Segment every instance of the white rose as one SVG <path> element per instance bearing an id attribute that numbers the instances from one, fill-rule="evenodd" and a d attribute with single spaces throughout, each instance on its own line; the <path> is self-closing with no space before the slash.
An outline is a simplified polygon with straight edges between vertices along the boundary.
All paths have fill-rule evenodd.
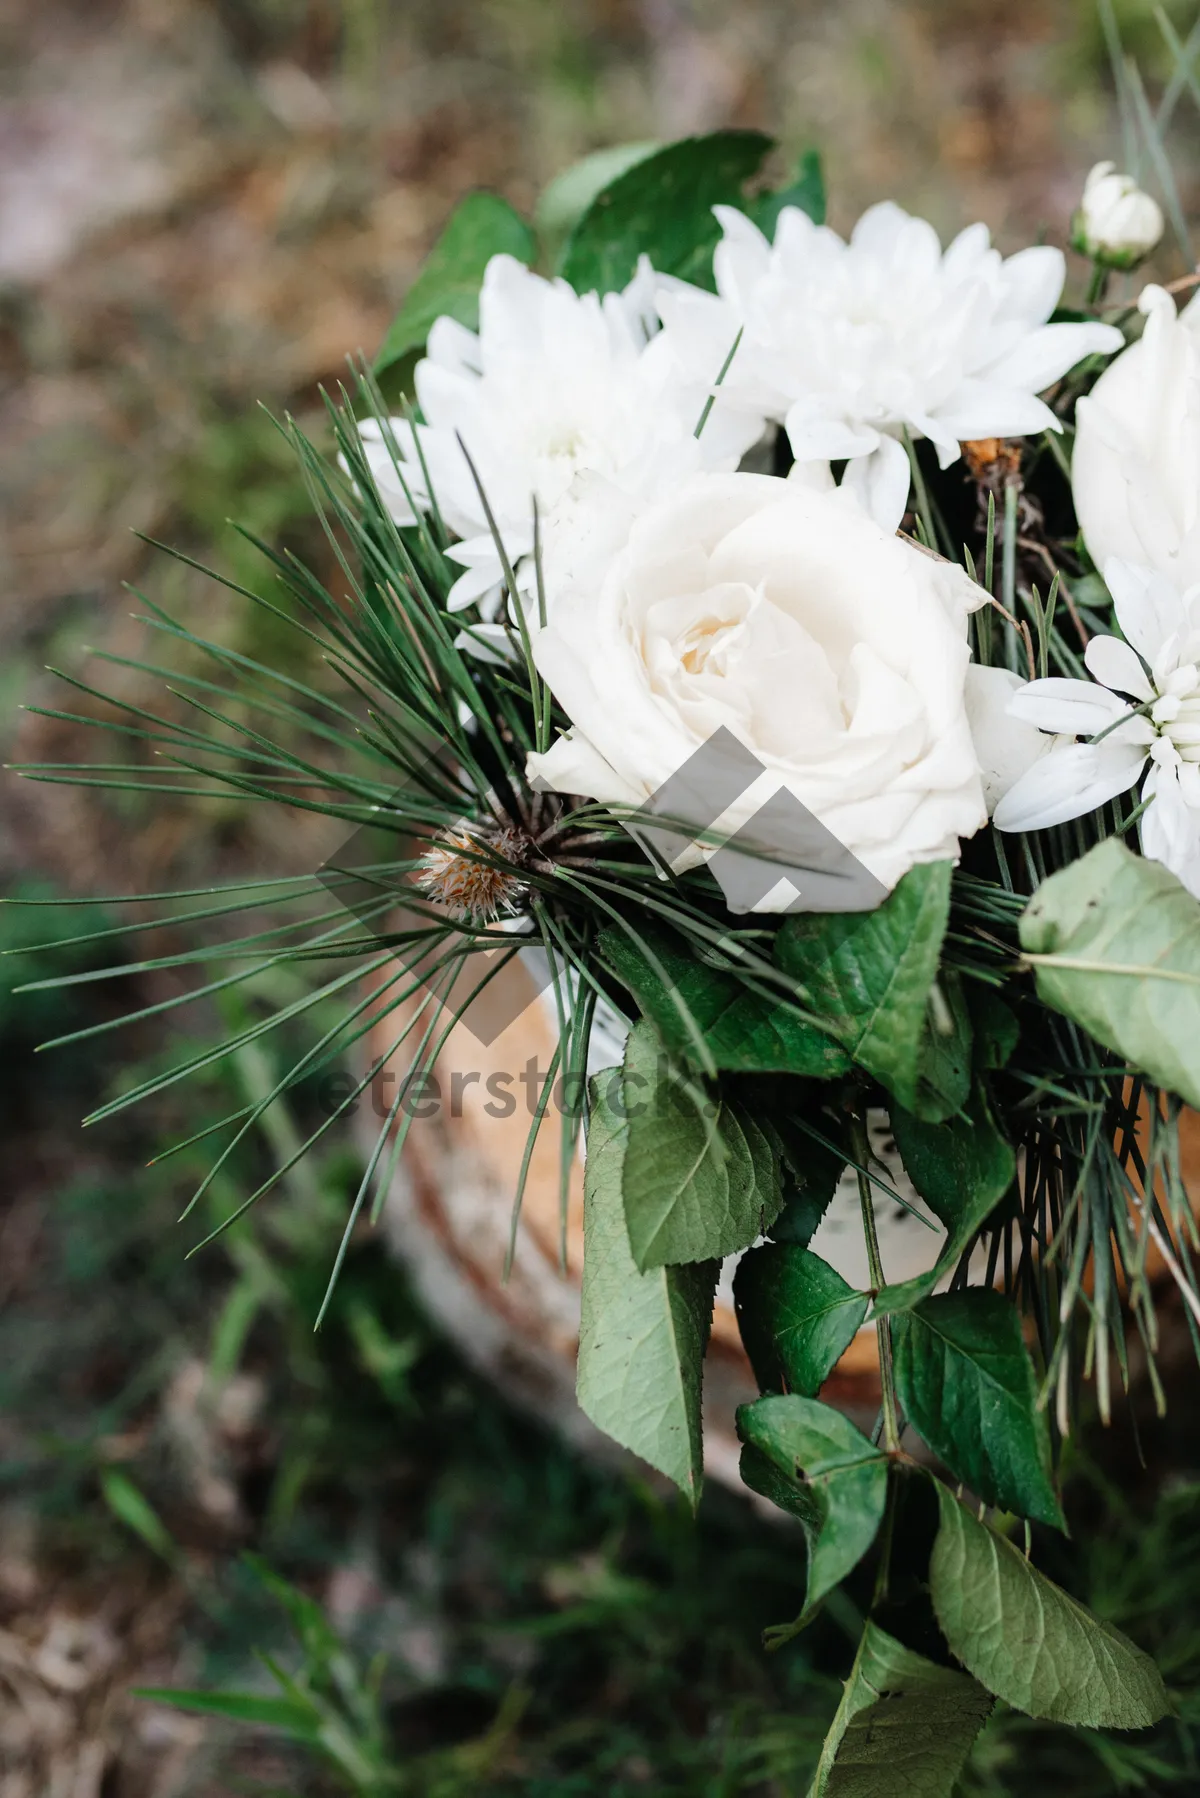
<path id="1" fill-rule="evenodd" d="M 1131 269 L 1154 249 L 1163 235 L 1164 217 L 1156 201 L 1139 187 L 1133 177 L 1116 172 L 1113 162 L 1101 162 L 1094 166 L 1086 179 L 1081 204 L 1073 220 L 1072 239 L 1075 248 L 1090 258 L 1116 268 Z"/>
<path id="2" fill-rule="evenodd" d="M 755 815 L 771 793 L 787 788 L 889 890 L 913 864 L 957 856 L 959 839 L 980 829 L 986 818 L 980 775 L 964 705 L 964 678 L 969 658 L 965 616 L 983 597 L 961 570 L 884 531 L 843 497 L 765 475 L 694 475 L 675 495 L 644 510 L 605 569 L 585 554 L 571 576 L 554 557 L 548 627 L 535 636 L 534 658 L 574 727 L 544 754 L 529 757 L 529 771 L 556 790 L 627 806 L 641 806 L 723 725 L 756 757 L 766 772 L 723 813 L 716 827 L 724 838 Z M 786 909 L 794 893 L 784 888 L 752 909 Z"/>
<path id="3" fill-rule="evenodd" d="M 1090 555 L 1101 570 L 1111 558 L 1156 570 L 1182 589 L 1200 579 L 1200 300 L 1195 299 L 1177 316 L 1172 298 L 1160 287 L 1148 286 L 1138 302 L 1148 321 L 1141 339 L 1117 357 L 1078 406 L 1071 482 L 1077 516 Z"/>

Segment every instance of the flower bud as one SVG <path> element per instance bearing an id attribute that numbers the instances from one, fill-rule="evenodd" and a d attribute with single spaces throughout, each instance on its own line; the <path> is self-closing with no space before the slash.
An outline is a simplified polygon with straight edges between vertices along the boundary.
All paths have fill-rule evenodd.
<path id="1" fill-rule="evenodd" d="M 1152 197 L 1139 188 L 1132 176 L 1117 173 L 1112 162 L 1101 162 L 1094 166 L 1087 177 L 1080 206 L 1072 222 L 1072 247 L 1104 266 L 1128 270 L 1142 261 L 1158 243 L 1165 227 L 1161 209 Z"/>

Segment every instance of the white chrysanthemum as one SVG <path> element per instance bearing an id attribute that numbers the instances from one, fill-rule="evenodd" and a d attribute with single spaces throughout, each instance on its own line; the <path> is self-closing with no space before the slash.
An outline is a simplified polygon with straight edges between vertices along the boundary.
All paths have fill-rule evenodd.
<path id="1" fill-rule="evenodd" d="M 850 459 L 846 477 L 879 524 L 895 529 L 908 502 L 909 467 L 902 435 L 930 437 L 944 467 L 959 455 L 961 441 L 1060 429 L 1054 414 L 1037 396 L 1088 353 L 1119 350 L 1124 340 L 1116 329 L 1099 323 L 1047 323 L 1063 288 L 1066 261 L 1058 249 L 1034 246 L 1003 259 L 981 223 L 965 229 L 944 252 L 933 226 L 886 201 L 866 211 L 847 242 L 794 207 L 781 212 L 773 244 L 738 210 L 716 207 L 724 235 L 715 253 L 716 296 L 675 288 L 660 295 L 660 312 L 681 363 L 696 377 L 726 357 L 740 330 L 742 335 L 718 395 L 717 413 L 735 410 L 784 423 L 798 462 Z"/>
<path id="2" fill-rule="evenodd" d="M 645 260 L 624 293 L 578 295 L 565 281 L 543 279 L 507 255 L 491 259 L 482 286 L 478 335 L 444 316 L 435 322 L 414 380 L 423 423 L 417 426 L 419 445 L 404 421 L 390 421 L 400 469 L 377 421 L 361 426 L 365 450 L 386 504 L 398 523 L 414 523 L 414 506 L 428 512 L 434 504 L 458 541 L 447 553 L 465 569 L 448 596 L 452 612 L 480 601 L 493 615 L 501 593 L 502 563 L 479 490 L 481 486 L 521 589 L 533 590 L 534 497 L 544 518 L 567 495 L 577 475 L 591 472 L 645 503 L 699 467 L 733 468 L 758 429 L 744 420 L 709 419 L 698 441 L 694 431 L 719 364 L 697 381 L 684 379 L 656 325 L 653 300 L 660 279 Z"/>
<path id="3" fill-rule="evenodd" d="M 1012 716 L 1047 731 L 1092 739 L 1054 748 L 1023 775 L 996 806 L 995 826 L 1008 832 L 1045 828 L 1088 813 L 1132 787 L 1148 768 L 1141 795 L 1147 805 L 1139 824 L 1142 852 L 1166 866 L 1200 898 L 1200 583 L 1181 591 L 1160 573 L 1111 559 L 1103 569 L 1124 637 L 1097 636 L 1088 645 L 1084 659 L 1097 684 L 1065 678 L 1041 679 L 1023 686 L 1008 704 Z"/>

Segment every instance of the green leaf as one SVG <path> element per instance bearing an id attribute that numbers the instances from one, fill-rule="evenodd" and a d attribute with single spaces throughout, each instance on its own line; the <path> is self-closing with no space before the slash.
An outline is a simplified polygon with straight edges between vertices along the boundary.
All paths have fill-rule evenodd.
<path id="1" fill-rule="evenodd" d="M 734 1298 L 742 1339 L 762 1391 L 791 1391 L 813 1397 L 864 1322 L 869 1302 L 867 1294 L 855 1291 L 830 1265 L 808 1250 L 779 1242 L 752 1249 L 740 1261 L 734 1281 Z"/>
<path id="2" fill-rule="evenodd" d="M 535 208 L 534 223 L 542 243 L 552 249 L 560 245 L 598 195 L 620 176 L 662 147 L 657 141 L 646 141 L 609 146 L 595 151 L 573 164 L 550 181 L 540 195 Z"/>
<path id="3" fill-rule="evenodd" d="M 971 1020 L 959 977 L 944 970 L 931 1001 L 919 1052 L 919 1063 L 914 1107 L 916 1115 L 929 1122 L 939 1122 L 952 1117 L 962 1109 L 970 1095 L 973 1034 Z"/>
<path id="4" fill-rule="evenodd" d="M 872 1546 L 886 1503 L 888 1461 L 843 1414 L 813 1399 L 792 1395 L 769 1396 L 738 1408 L 738 1435 L 751 1453 L 743 1452 L 741 1470 L 744 1483 L 780 1504 L 779 1475 L 786 1481 L 784 1506 L 798 1516 L 805 1529 L 809 1552 L 808 1585 L 803 1617 L 809 1617 L 822 1598 L 848 1575 Z M 771 1468 L 772 1479 L 762 1479 L 763 1461 Z"/>
<path id="5" fill-rule="evenodd" d="M 980 987 L 972 993 L 971 1005 L 977 1062 L 984 1069 L 1001 1069 L 1007 1065 L 1016 1047 L 1019 1036 L 1019 1026 L 1017 1018 L 1009 1006 L 987 987 Z"/>
<path id="6" fill-rule="evenodd" d="M 722 1095 L 711 1096 L 707 1087 L 671 1062 L 652 1026 L 643 1021 L 629 1034 L 623 1066 L 623 1101 L 628 1124 L 623 1166 L 624 1207 L 630 1247 L 638 1269 L 719 1259 L 751 1244 L 772 1222 L 783 1203 L 779 1164 L 770 1138 L 745 1107 Z"/>
<path id="7" fill-rule="evenodd" d="M 940 1482 L 936 1482 L 940 1519 L 930 1570 L 932 1600 L 938 1621 L 953 1653 L 981 1684 L 1018 1710 L 1035 1717 L 1094 1728 L 1145 1728 L 1162 1718 L 1171 1707 L 1155 1663 L 1113 1626 L 1102 1622 L 1035 1569 L 1018 1548 L 975 1519 Z"/>
<path id="8" fill-rule="evenodd" d="M 295 1737 L 314 1742 L 319 1738 L 321 1720 L 317 1709 L 293 1699 L 230 1691 L 199 1691 L 165 1688 L 134 1688 L 132 1694 L 135 1698 L 196 1713 L 220 1716 L 236 1722 L 280 1729 Z"/>
<path id="9" fill-rule="evenodd" d="M 577 1387 L 579 1406 L 596 1426 L 675 1482 L 695 1506 L 702 1482 L 701 1382 L 703 1358 L 709 1332 L 718 1267 L 716 1262 L 683 1268 L 658 1268 L 640 1274 L 631 1254 L 625 1223 L 621 1181 L 628 1126 L 609 1102 L 612 1076 L 600 1075 L 592 1084 L 584 1201 L 584 1259 Z"/>
<path id="10" fill-rule="evenodd" d="M 797 207 L 818 224 L 824 223 L 826 212 L 826 191 L 820 155 L 815 149 L 808 149 L 802 155 L 793 179 L 784 189 L 759 196 L 747 209 L 754 221 L 770 240 L 774 239 L 780 213 L 785 207 Z"/>
<path id="11" fill-rule="evenodd" d="M 806 1089 L 793 1080 L 784 1085 L 768 1082 L 754 1083 L 751 1102 L 758 1106 L 758 1114 L 768 1119 L 778 1143 L 785 1201 L 769 1232 L 773 1241 L 806 1247 L 823 1219 L 846 1165 L 846 1153 L 837 1145 L 841 1127 L 821 1109 L 819 1097 L 807 1102 Z M 807 1092 L 819 1095 L 821 1088 L 811 1086 Z"/>
<path id="12" fill-rule="evenodd" d="M 788 916 L 776 937 L 775 962 L 800 984 L 808 1006 L 861 1066 L 914 1111 L 920 1103 L 921 1054 L 930 1000 L 948 917 L 951 863 L 943 862 L 915 866 L 873 913 Z"/>
<path id="13" fill-rule="evenodd" d="M 979 1085 L 971 1097 L 965 1115 L 942 1123 L 926 1123 L 896 1104 L 889 1109 L 892 1131 L 905 1168 L 916 1189 L 947 1228 L 953 1231 L 966 1214 L 974 1214 L 976 1200 L 987 1203 L 988 1211 L 1004 1196 L 1013 1181 L 1016 1165 L 1014 1152 L 999 1130 L 992 1115 L 986 1092 Z"/>
<path id="14" fill-rule="evenodd" d="M 829 1189 L 795 1183 L 784 1175 L 784 1202 L 777 1217 L 766 1232 L 774 1242 L 804 1249 L 808 1246 L 820 1225 L 831 1201 L 836 1182 Z"/>
<path id="15" fill-rule="evenodd" d="M 1016 1310 L 1001 1294 L 987 1287 L 934 1296 L 895 1318 L 892 1328 L 896 1384 L 907 1420 L 952 1472 L 986 1502 L 1062 1529 L 1066 1526 L 1052 1482 L 1049 1432 L 1045 1414 L 1037 1409 L 1037 1384 Z"/>
<path id="16" fill-rule="evenodd" d="M 994 1206 L 977 1194 L 973 1204 L 950 1234 L 940 1256 L 933 1267 L 905 1281 L 887 1285 L 880 1290 L 875 1299 L 872 1314 L 873 1318 L 907 1311 L 930 1296 L 938 1284 L 953 1273 Z"/>
<path id="17" fill-rule="evenodd" d="M 430 329 L 438 316 L 448 316 L 471 329 L 477 328 L 479 292 L 490 257 L 503 252 L 526 264 L 533 263 L 537 246 L 532 230 L 503 198 L 482 190 L 465 196 L 455 209 L 406 296 L 385 337 L 373 367 L 379 375 L 425 344 Z"/>
<path id="18" fill-rule="evenodd" d="M 984 1087 L 978 1083 L 963 1116 L 941 1124 L 927 1124 L 894 1105 L 890 1112 L 894 1136 L 905 1167 L 916 1188 L 950 1232 L 935 1267 L 905 1282 L 885 1287 L 876 1298 L 875 1314 L 902 1311 L 926 1298 L 946 1275 L 951 1274 L 977 1233 L 1011 1186 L 1016 1166 L 1014 1153 L 994 1122 Z"/>
<path id="19" fill-rule="evenodd" d="M 642 931 L 643 938 L 659 965 L 653 966 L 646 954 L 624 932 L 602 931 L 599 941 L 600 954 L 619 980 L 630 990 L 643 1014 L 652 1019 L 670 1053 L 696 1061 L 696 1044 L 685 1018 L 687 1013 L 702 1037 L 717 1068 L 732 1071 L 781 1072 L 828 1080 L 849 1070 L 850 1058 L 831 1037 L 803 1019 L 784 999 L 773 1000 L 748 990 L 737 977 L 697 961 L 664 932 Z"/>
<path id="20" fill-rule="evenodd" d="M 914 1798 L 950 1798 L 974 1740 L 993 1707 L 993 1697 L 969 1676 L 937 1665 L 904 1647 L 872 1621 L 868 1621 L 841 1701 L 824 1745 L 808 1798 L 897 1798 L 897 1794 L 912 1794 Z"/>
<path id="21" fill-rule="evenodd" d="M 758 169 L 771 147 L 771 139 L 756 131 L 728 130 L 676 142 L 639 162 L 598 193 L 568 238 L 559 269 L 578 292 L 606 292 L 624 287 L 633 277 L 640 254 L 647 253 L 656 269 L 711 288 L 712 251 L 721 233 L 711 210 L 716 203 L 741 205 L 743 186 Z"/>
<path id="22" fill-rule="evenodd" d="M 791 1473 L 785 1472 L 753 1444 L 744 1443 L 740 1457 L 740 1477 L 745 1486 L 800 1521 L 805 1530 L 806 1540 L 810 1543 L 819 1531 L 825 1517 L 824 1505 L 820 1496 L 807 1484 L 797 1481 Z"/>
<path id="23" fill-rule="evenodd" d="M 1034 962 L 1039 998 L 1076 1021 L 1098 1041 L 1193 1106 L 1200 1106 L 1200 904 L 1162 864 L 1135 856 L 1116 839 L 1108 839 L 1041 885 L 1019 922 L 1022 947 Z"/>

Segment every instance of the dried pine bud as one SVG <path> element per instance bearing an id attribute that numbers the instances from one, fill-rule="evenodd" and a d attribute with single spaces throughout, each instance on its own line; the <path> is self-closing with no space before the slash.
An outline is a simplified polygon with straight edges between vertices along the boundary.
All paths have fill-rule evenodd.
<path id="1" fill-rule="evenodd" d="M 530 847 L 527 837 L 514 827 L 471 823 L 460 826 L 422 855 L 416 881 L 418 888 L 459 922 L 484 925 L 519 913 L 529 889 L 518 872 Z"/>
<path id="2" fill-rule="evenodd" d="M 977 483 L 994 490 L 1020 483 L 1021 442 L 1000 438 L 986 438 L 965 442 L 963 446 L 965 457 L 972 476 Z"/>

